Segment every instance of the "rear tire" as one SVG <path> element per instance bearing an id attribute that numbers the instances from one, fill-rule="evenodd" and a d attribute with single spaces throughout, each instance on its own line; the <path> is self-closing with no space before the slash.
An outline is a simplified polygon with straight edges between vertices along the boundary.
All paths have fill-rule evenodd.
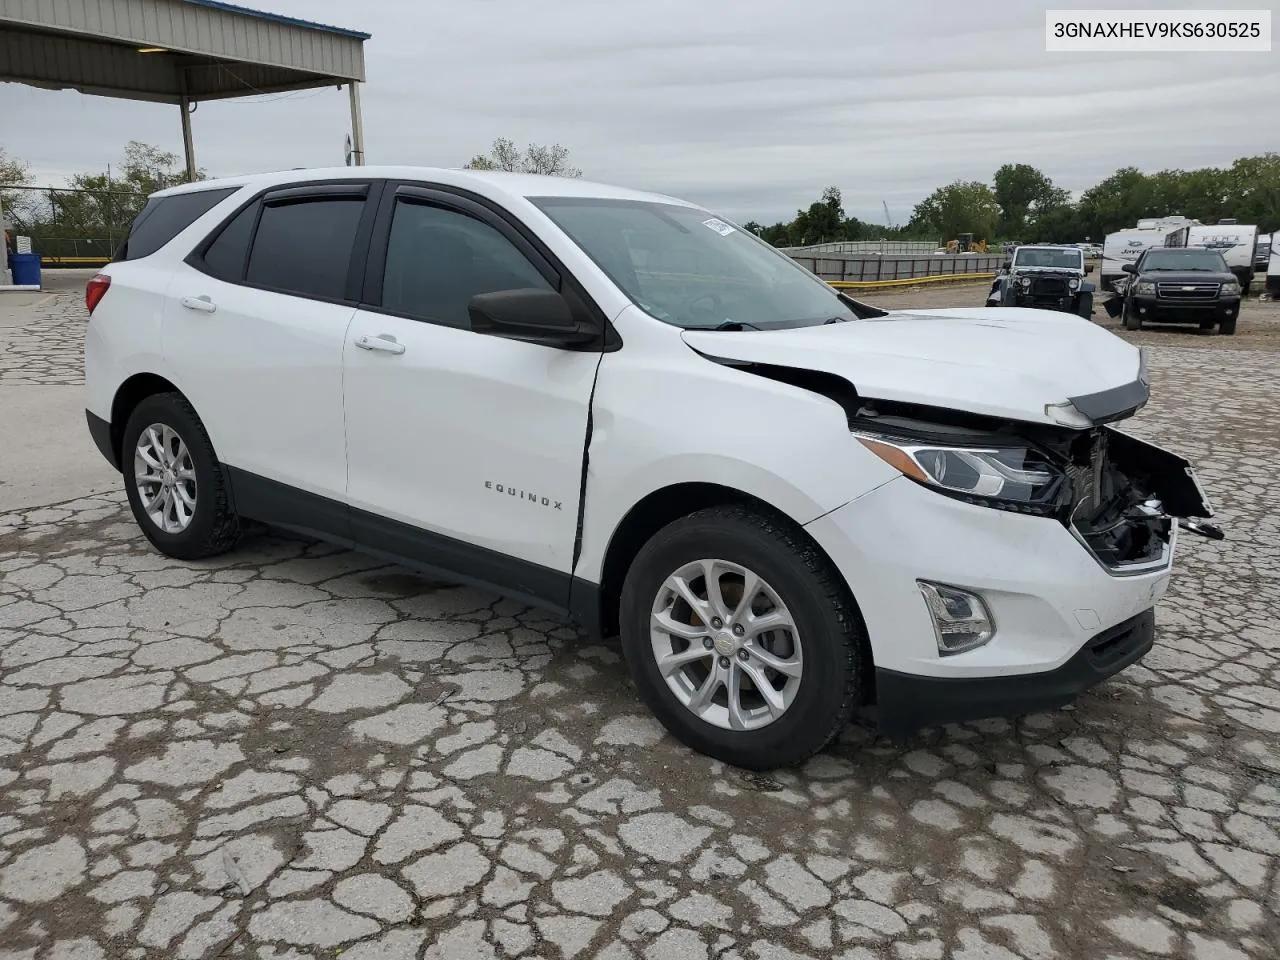
<path id="1" fill-rule="evenodd" d="M 1142 319 L 1131 307 L 1130 303 L 1126 301 L 1123 308 L 1122 315 L 1123 323 L 1126 330 L 1135 331 L 1141 330 L 1143 323 Z"/>
<path id="2" fill-rule="evenodd" d="M 128 418 L 122 439 L 121 464 L 130 507 L 143 534 L 161 553 L 179 560 L 193 561 L 221 554 L 234 547 L 240 533 L 239 523 L 231 502 L 229 486 L 205 428 L 189 402 L 180 393 L 172 392 L 145 397 Z"/>
<path id="3" fill-rule="evenodd" d="M 620 602 L 620 632 L 624 656 L 640 696 L 670 733 L 692 749 L 741 768 L 760 770 L 799 765 L 825 746 L 846 726 L 862 697 L 863 685 L 871 664 L 865 627 L 842 577 L 816 547 L 785 520 L 740 506 L 723 506 L 702 510 L 665 526 L 642 547 L 625 577 Z M 714 582 L 723 601 L 716 607 L 706 583 Z M 767 617 L 782 628 L 751 627 Z M 743 591 L 753 576 L 759 580 L 748 598 Z M 755 678 L 776 689 L 766 697 Z M 699 607 L 680 598 L 691 595 Z M 664 672 L 658 658 L 668 661 Z"/>

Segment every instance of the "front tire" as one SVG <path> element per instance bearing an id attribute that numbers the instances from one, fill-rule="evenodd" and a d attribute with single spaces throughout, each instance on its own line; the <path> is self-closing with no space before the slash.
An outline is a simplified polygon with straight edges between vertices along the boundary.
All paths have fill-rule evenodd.
<path id="1" fill-rule="evenodd" d="M 1141 317 L 1132 308 L 1130 302 L 1126 300 L 1123 308 L 1122 317 L 1124 326 L 1126 330 L 1137 331 L 1142 329 L 1143 322 Z"/>
<path id="2" fill-rule="evenodd" d="M 1221 335 L 1232 335 L 1236 334 L 1237 318 L 1233 317 L 1219 322 L 1218 330 Z"/>
<path id="3" fill-rule="evenodd" d="M 124 429 L 121 460 L 127 495 L 135 519 L 147 539 L 164 555 L 189 562 L 226 552 L 238 541 L 239 523 L 231 503 L 229 487 L 205 428 L 189 402 L 179 393 L 150 395 L 141 401 L 131 414 Z"/>
<path id="4" fill-rule="evenodd" d="M 863 621 L 840 575 L 814 545 L 784 520 L 737 505 L 704 509 L 665 526 L 640 550 L 625 578 L 620 605 L 620 632 L 624 656 L 642 699 L 672 735 L 695 750 L 741 768 L 763 770 L 800 764 L 829 743 L 845 726 L 861 699 L 862 685 L 870 667 L 869 646 Z"/>

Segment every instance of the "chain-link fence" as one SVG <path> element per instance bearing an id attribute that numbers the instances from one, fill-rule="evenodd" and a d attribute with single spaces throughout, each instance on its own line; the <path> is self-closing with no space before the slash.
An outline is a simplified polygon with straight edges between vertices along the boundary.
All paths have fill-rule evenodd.
<path id="1" fill-rule="evenodd" d="M 39 254 L 44 265 L 91 266 L 107 262 L 127 235 L 131 224 L 146 202 L 146 195 L 127 191 L 36 187 L 4 187 L 0 192 L 0 208 L 13 236 L 29 236 L 32 241 L 32 252 Z"/>

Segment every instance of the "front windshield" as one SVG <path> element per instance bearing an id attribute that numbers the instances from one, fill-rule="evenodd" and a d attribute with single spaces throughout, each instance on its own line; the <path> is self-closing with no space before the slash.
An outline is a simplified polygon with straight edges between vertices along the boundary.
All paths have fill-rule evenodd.
<path id="1" fill-rule="evenodd" d="M 1079 269 L 1082 264 L 1082 253 L 1077 249 L 1027 248 L 1022 248 L 1015 251 L 1014 267 L 1058 268 Z"/>
<path id="2" fill-rule="evenodd" d="M 754 236 L 698 208 L 666 203 L 578 197 L 529 198 L 551 219 L 642 309 L 660 320 L 684 328 L 769 329 L 857 319 L 859 314 L 830 287 L 808 270 Z"/>
<path id="3" fill-rule="evenodd" d="M 1171 270 L 1217 272 L 1227 272 L 1227 266 L 1221 254 L 1212 250 L 1196 248 L 1175 248 L 1149 251 L 1143 263 L 1143 270 Z"/>

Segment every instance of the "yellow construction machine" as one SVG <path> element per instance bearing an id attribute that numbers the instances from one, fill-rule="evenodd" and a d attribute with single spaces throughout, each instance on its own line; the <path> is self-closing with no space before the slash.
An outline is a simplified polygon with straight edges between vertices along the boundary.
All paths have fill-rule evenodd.
<path id="1" fill-rule="evenodd" d="M 950 254 L 963 253 L 969 253 L 984 254 L 988 252 L 988 246 L 986 240 L 973 240 L 973 234 L 960 234 L 958 238 L 946 242 L 946 252 Z"/>

